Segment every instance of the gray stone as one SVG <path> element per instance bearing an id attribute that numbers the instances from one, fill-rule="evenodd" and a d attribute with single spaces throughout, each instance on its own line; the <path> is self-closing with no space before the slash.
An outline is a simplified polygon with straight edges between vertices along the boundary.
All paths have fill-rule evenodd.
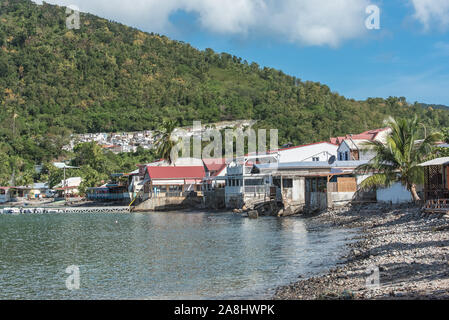
<path id="1" fill-rule="evenodd" d="M 257 210 L 253 210 L 248 212 L 248 217 L 251 219 L 257 219 L 259 216 L 259 214 Z"/>

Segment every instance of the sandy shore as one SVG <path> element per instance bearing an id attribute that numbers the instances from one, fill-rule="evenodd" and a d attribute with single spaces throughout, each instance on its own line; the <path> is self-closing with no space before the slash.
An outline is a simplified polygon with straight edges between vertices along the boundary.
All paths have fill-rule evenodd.
<path id="1" fill-rule="evenodd" d="M 373 204 L 355 206 L 329 211 L 311 219 L 320 224 L 348 228 L 360 228 L 361 232 L 360 240 L 351 244 L 351 253 L 343 258 L 345 263 L 333 269 L 325 275 L 302 280 L 288 286 L 278 288 L 273 299 L 449 299 L 449 217 L 437 214 L 428 215 L 421 213 L 421 209 L 412 205 L 398 206 L 389 206 Z M 379 275 L 379 286 L 366 286 L 369 279 L 375 279 L 376 268 Z M 376 280 L 368 284 L 376 284 Z"/>

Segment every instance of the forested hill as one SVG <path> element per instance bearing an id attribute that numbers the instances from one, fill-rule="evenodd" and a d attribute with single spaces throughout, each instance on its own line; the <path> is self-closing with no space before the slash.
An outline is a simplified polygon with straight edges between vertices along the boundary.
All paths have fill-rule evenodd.
<path id="1" fill-rule="evenodd" d="M 180 126 L 191 124 L 192 119 L 207 122 L 251 118 L 259 121 L 260 126 L 280 129 L 281 142 L 306 143 L 348 133 L 357 133 L 367 129 L 380 127 L 386 116 L 411 116 L 416 113 L 422 122 L 433 127 L 449 126 L 449 112 L 407 104 L 405 98 L 371 99 L 362 102 L 346 99 L 320 83 L 306 82 L 274 69 L 261 67 L 225 53 L 216 53 L 210 49 L 199 51 L 188 44 L 171 40 L 164 36 L 144 32 L 88 14 L 81 14 L 81 30 L 67 30 L 65 8 L 46 4 L 39 6 L 28 0 L 2 0 L 0 6 L 0 94 L 1 100 L 0 123 L 0 152 L 9 156 L 18 156 L 28 161 L 46 161 L 59 154 L 63 138 L 71 132 L 132 131 L 155 128 L 164 118 L 176 119 Z"/>

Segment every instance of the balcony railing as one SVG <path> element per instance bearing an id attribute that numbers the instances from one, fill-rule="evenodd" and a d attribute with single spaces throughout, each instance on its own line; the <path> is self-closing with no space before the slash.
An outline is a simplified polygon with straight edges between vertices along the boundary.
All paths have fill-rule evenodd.
<path id="1" fill-rule="evenodd" d="M 168 192 L 163 192 L 149 193 L 148 196 L 150 198 L 154 198 L 173 197 L 181 197 L 186 198 L 193 197 L 197 197 L 202 195 L 202 192 L 198 192 L 188 191 L 184 192 L 180 191 L 170 191 Z"/>
<path id="2" fill-rule="evenodd" d="M 445 199 L 449 199 L 449 190 L 445 189 L 439 189 L 435 190 L 424 190 L 425 198 L 427 200 Z"/>
<path id="3" fill-rule="evenodd" d="M 131 197 L 129 193 L 119 193 L 117 194 L 88 194 L 87 197 L 90 200 L 109 201 L 129 200 L 131 199 Z"/>
<path id="4" fill-rule="evenodd" d="M 245 194 L 269 194 L 270 192 L 270 187 L 268 186 L 245 186 L 244 190 Z"/>

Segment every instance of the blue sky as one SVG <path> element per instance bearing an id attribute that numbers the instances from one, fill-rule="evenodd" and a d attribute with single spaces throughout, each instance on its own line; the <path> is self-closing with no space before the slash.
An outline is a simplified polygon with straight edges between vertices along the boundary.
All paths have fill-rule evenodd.
<path id="1" fill-rule="evenodd" d="M 50 0 L 46 2 L 64 5 L 74 4 L 85 11 L 151 32 L 157 32 L 187 42 L 200 49 L 211 48 L 218 52 L 227 52 L 259 65 L 272 67 L 305 80 L 318 81 L 329 86 L 333 90 L 349 98 L 364 99 L 372 97 L 405 96 L 408 101 L 449 105 L 449 0 L 261 0 L 140 0 L 130 1 L 108 0 Z M 380 9 L 380 30 L 368 30 L 365 26 L 365 20 L 368 16 L 365 10 L 368 5 L 377 5 Z"/>

